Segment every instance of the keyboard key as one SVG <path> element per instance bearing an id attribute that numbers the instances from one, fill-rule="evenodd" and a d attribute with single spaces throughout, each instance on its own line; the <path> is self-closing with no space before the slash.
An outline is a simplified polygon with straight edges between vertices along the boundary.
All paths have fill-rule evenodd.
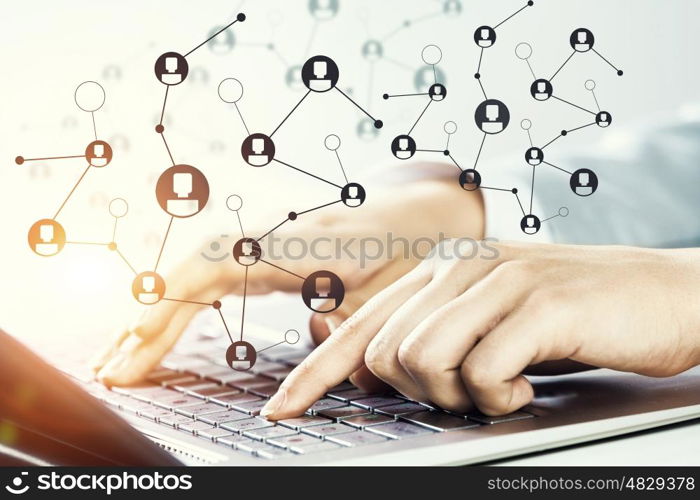
<path id="1" fill-rule="evenodd" d="M 336 408 L 346 406 L 345 402 L 329 398 L 323 398 L 315 403 L 310 407 L 308 411 L 313 415 L 315 415 L 319 412 L 328 409 Z"/>
<path id="2" fill-rule="evenodd" d="M 338 420 L 354 416 L 365 415 L 370 413 L 363 408 L 351 406 L 347 405 L 342 407 L 329 409 L 319 412 L 319 415 L 336 420 Z"/>
<path id="3" fill-rule="evenodd" d="M 208 365 L 194 368 L 186 370 L 190 373 L 202 378 L 207 378 L 212 375 L 222 374 L 230 374 L 231 370 L 230 368 L 225 367 L 217 365 L 213 365 Z"/>
<path id="4" fill-rule="evenodd" d="M 258 429 L 266 427 L 270 427 L 274 425 L 273 423 L 264 419 L 257 417 L 250 418 L 223 423 L 219 425 L 222 428 L 235 432 L 243 432 L 255 429 Z"/>
<path id="5" fill-rule="evenodd" d="M 215 396 L 210 397 L 209 400 L 210 402 L 229 407 L 233 404 L 248 402 L 252 401 L 256 401 L 260 399 L 259 397 L 251 394 L 238 392 L 240 393 L 235 394 Z"/>
<path id="6" fill-rule="evenodd" d="M 197 431 L 197 435 L 204 438 L 208 438 L 214 441 L 216 441 L 220 438 L 231 436 L 234 434 L 232 432 L 221 428 L 209 427 L 211 428 L 204 429 Z"/>
<path id="7" fill-rule="evenodd" d="M 288 366 L 284 366 L 277 369 L 272 370 L 268 370 L 260 372 L 264 376 L 272 378 L 277 381 L 281 381 L 285 379 L 293 369 L 293 367 Z"/>
<path id="8" fill-rule="evenodd" d="M 214 413 L 197 416 L 197 420 L 203 421 L 213 425 L 219 425 L 223 423 L 246 419 L 250 418 L 250 415 L 234 410 L 227 410 L 223 411 L 219 411 L 218 413 Z"/>
<path id="9" fill-rule="evenodd" d="M 331 421 L 327 419 L 316 416 L 303 416 L 289 419 L 281 420 L 278 423 L 281 425 L 298 430 L 308 427 L 318 425 L 331 423 Z"/>
<path id="10" fill-rule="evenodd" d="M 189 432 L 194 434 L 198 431 L 203 430 L 213 429 L 213 426 L 204 422 L 198 421 L 191 421 L 186 423 L 182 423 L 178 425 L 178 429 L 185 432 Z"/>
<path id="11" fill-rule="evenodd" d="M 397 421 L 366 428 L 367 431 L 373 433 L 381 435 L 393 439 L 400 439 L 432 433 L 435 431 L 406 422 Z"/>
<path id="12" fill-rule="evenodd" d="M 302 431 L 307 434 L 320 438 L 325 438 L 332 435 L 335 435 L 344 433 L 355 432 L 355 429 L 347 425 L 340 423 L 330 423 L 332 424 L 320 425 L 314 426 L 303 429 Z"/>
<path id="13" fill-rule="evenodd" d="M 245 437 L 238 434 L 232 434 L 232 435 L 217 437 L 216 440 L 217 443 L 229 446 L 236 449 L 237 444 L 241 442 L 245 442 L 251 440 Z"/>
<path id="14" fill-rule="evenodd" d="M 465 415 L 468 419 L 481 424 L 495 424 L 527 419 L 534 418 L 534 415 L 523 411 L 517 411 L 513 413 L 501 416 L 489 416 L 478 413 L 472 413 Z"/>
<path id="15" fill-rule="evenodd" d="M 357 399 L 362 399 L 367 398 L 371 396 L 380 396 L 376 394 L 370 394 L 358 388 L 353 388 L 348 390 L 336 391 L 328 392 L 328 397 L 342 401 L 348 402 Z"/>
<path id="16" fill-rule="evenodd" d="M 208 375 L 206 378 L 212 380 L 221 384 L 226 384 L 240 380 L 251 378 L 251 374 L 244 372 L 238 372 L 228 368 L 221 372 Z"/>
<path id="17" fill-rule="evenodd" d="M 358 406 L 363 408 L 373 410 L 371 409 L 387 406 L 391 406 L 404 403 L 403 401 L 397 398 L 390 397 L 376 396 L 377 397 L 372 397 L 354 400 L 350 401 L 350 405 Z"/>
<path id="18" fill-rule="evenodd" d="M 289 456 L 291 454 L 287 450 L 269 445 L 267 448 L 258 449 L 256 452 L 257 456 L 263 458 L 267 459 L 271 459 L 280 458 L 285 456 Z"/>
<path id="19" fill-rule="evenodd" d="M 347 447 L 352 447 L 389 441 L 387 437 L 361 430 L 348 433 L 338 434 L 327 437 L 327 440 Z"/>
<path id="20" fill-rule="evenodd" d="M 183 407 L 187 406 L 202 405 L 201 399 L 176 393 L 173 393 L 172 395 L 154 400 L 152 404 L 168 409 L 174 409 Z"/>
<path id="21" fill-rule="evenodd" d="M 288 449 L 291 451 L 298 454 L 308 454 L 326 451 L 331 451 L 344 448 L 342 446 L 336 443 L 331 442 L 327 441 L 322 441 L 316 444 L 297 446 L 292 446 Z"/>
<path id="22" fill-rule="evenodd" d="M 231 407 L 236 410 L 247 413 L 251 415 L 255 416 L 259 415 L 262 409 L 267 402 L 267 400 L 263 399 L 259 399 L 256 401 L 251 401 L 249 402 L 232 404 Z"/>
<path id="23" fill-rule="evenodd" d="M 139 411 L 139 415 L 143 417 L 154 421 L 158 421 L 162 417 L 167 417 L 173 415 L 172 411 L 154 406 L 149 404 L 149 408 Z"/>
<path id="24" fill-rule="evenodd" d="M 261 441 L 271 438 L 281 437 L 294 435 L 298 434 L 298 431 L 288 428 L 281 426 L 277 425 L 275 426 L 252 430 L 244 432 L 245 436 Z"/>
<path id="25" fill-rule="evenodd" d="M 183 415 L 178 415 L 173 413 L 168 416 L 163 416 L 159 418 L 159 422 L 170 426 L 176 428 L 181 424 L 189 423 L 194 421 L 190 418 Z"/>
<path id="26" fill-rule="evenodd" d="M 229 386 L 215 385 L 214 387 L 210 388 L 190 390 L 186 391 L 186 394 L 204 399 L 208 399 L 213 396 L 217 396 L 239 394 L 243 392 L 238 389 L 233 388 Z"/>
<path id="27" fill-rule="evenodd" d="M 255 364 L 250 370 L 252 373 L 259 374 L 280 369 L 289 369 L 286 365 L 277 362 L 262 360 L 258 360 Z"/>
<path id="28" fill-rule="evenodd" d="M 136 395 L 148 394 L 164 390 L 163 389 L 162 386 L 150 383 L 145 383 L 137 386 L 133 386 L 121 387 L 114 386 L 111 390 L 115 393 L 134 397 Z"/>
<path id="29" fill-rule="evenodd" d="M 433 411 L 424 411 L 401 416 L 401 420 L 405 420 L 428 428 L 439 432 L 478 427 L 478 424 L 469 421 L 465 419 L 449 415 L 445 413 Z"/>
<path id="30" fill-rule="evenodd" d="M 158 370 L 160 371 L 153 372 L 147 376 L 146 380 L 154 384 L 158 385 L 162 385 L 166 382 L 186 378 L 192 376 L 187 376 L 177 371 L 173 370 Z"/>
<path id="31" fill-rule="evenodd" d="M 272 397 L 277 391 L 279 388 L 279 383 L 275 383 L 271 384 L 262 386 L 252 387 L 249 390 L 250 393 L 263 397 L 268 398 Z"/>
<path id="32" fill-rule="evenodd" d="M 123 410 L 128 411 L 133 413 L 137 413 L 142 410 L 146 410 L 152 408 L 152 405 L 148 403 L 139 401 L 135 399 L 129 398 L 125 398 L 120 405 Z"/>
<path id="33" fill-rule="evenodd" d="M 366 415 L 362 415 L 343 419 L 343 423 L 348 424 L 351 426 L 361 429 L 374 425 L 377 425 L 385 423 L 394 421 L 394 419 L 388 416 L 376 414 L 370 414 Z"/>
<path id="34" fill-rule="evenodd" d="M 237 449 L 256 455 L 260 452 L 264 452 L 275 448 L 267 443 L 253 440 L 246 440 L 248 441 L 243 441 L 237 444 Z"/>
<path id="35" fill-rule="evenodd" d="M 178 393 L 170 389 L 166 389 L 161 387 L 159 391 L 147 392 L 137 394 L 133 394 L 131 397 L 138 400 L 151 403 L 155 400 L 170 397 L 174 397 L 178 395 Z"/>
<path id="36" fill-rule="evenodd" d="M 247 390 L 254 387 L 259 386 L 263 386 L 271 384 L 273 381 L 269 378 L 261 376 L 255 376 L 244 379 L 228 382 L 226 384 L 240 389 Z"/>
<path id="37" fill-rule="evenodd" d="M 201 415 L 203 415 L 221 412 L 223 408 L 219 405 L 211 403 L 198 404 L 199 405 L 176 408 L 175 411 L 180 414 L 195 418 Z"/>
<path id="38" fill-rule="evenodd" d="M 267 440 L 268 443 L 282 448 L 292 449 L 292 447 L 310 446 L 318 444 L 322 442 L 319 438 L 304 434 L 294 434 L 296 435 L 271 438 Z"/>
<path id="39" fill-rule="evenodd" d="M 425 407 L 417 403 L 411 403 L 408 402 L 399 404 L 385 407 L 380 407 L 375 410 L 375 413 L 396 417 L 425 410 Z"/>
<path id="40" fill-rule="evenodd" d="M 210 388 L 219 386 L 215 382 L 199 378 L 182 382 L 167 382 L 165 387 L 171 388 L 177 391 L 182 392 L 186 392 L 189 390 Z"/>

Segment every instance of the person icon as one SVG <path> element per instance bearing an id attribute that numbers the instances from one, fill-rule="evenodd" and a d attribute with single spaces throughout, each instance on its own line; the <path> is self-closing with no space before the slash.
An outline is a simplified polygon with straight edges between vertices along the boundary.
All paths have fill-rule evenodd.
<path id="1" fill-rule="evenodd" d="M 553 86 L 549 80 L 543 79 L 537 79 L 532 83 L 530 90 L 532 97 L 539 101 L 545 101 L 549 99 L 553 94 Z"/>
<path id="2" fill-rule="evenodd" d="M 596 114 L 596 123 L 599 127 L 604 128 L 606 128 L 610 126 L 612 122 L 612 119 L 611 114 L 605 111 L 602 111 Z"/>
<path id="3" fill-rule="evenodd" d="M 573 49 L 577 52 L 586 52 L 590 51 L 593 47 L 595 41 L 593 33 L 589 30 L 584 28 L 579 28 L 572 33 L 570 39 L 570 44 Z"/>
<path id="4" fill-rule="evenodd" d="M 358 124 L 356 129 L 358 137 L 366 141 L 373 140 L 377 138 L 379 134 L 379 130 L 374 126 L 374 120 L 367 118 L 362 118 Z"/>
<path id="5" fill-rule="evenodd" d="M 478 127 L 486 134 L 497 134 L 505 130 L 509 123 L 510 119 L 510 114 L 508 108 L 500 101 L 492 99 L 488 99 L 480 104 L 475 111 L 475 120 Z"/>
<path id="6" fill-rule="evenodd" d="M 462 11 L 462 4 L 460 0 L 445 0 L 443 3 L 443 13 L 448 16 L 454 16 L 459 15 Z"/>
<path id="7" fill-rule="evenodd" d="M 377 40 L 368 40 L 363 44 L 362 49 L 362 54 L 364 58 L 371 62 L 375 62 L 383 57 L 383 47 L 382 43 Z"/>
<path id="8" fill-rule="evenodd" d="M 481 177 L 480 173 L 476 170 L 472 169 L 468 169 L 461 172 L 459 176 L 459 182 L 462 188 L 467 191 L 473 191 L 477 190 L 480 186 L 481 182 Z"/>
<path id="9" fill-rule="evenodd" d="M 435 84 L 431 85 L 429 89 L 428 93 L 430 97 L 433 101 L 442 101 L 446 97 L 447 93 L 445 86 L 436 82 Z"/>
<path id="10" fill-rule="evenodd" d="M 406 160 L 411 158 L 415 153 L 417 148 L 416 143 L 414 139 L 408 135 L 399 135 L 392 141 L 391 148 L 393 154 L 397 159 Z"/>
<path id="11" fill-rule="evenodd" d="M 302 67 L 298 65 L 293 65 L 288 68 L 285 74 L 285 82 L 289 88 L 295 90 L 299 90 L 304 88 L 304 84 L 301 78 L 301 73 Z"/>
<path id="12" fill-rule="evenodd" d="M 95 140 L 88 145 L 85 152 L 85 156 L 91 166 L 100 168 L 104 167 L 110 163 L 112 158 L 112 149 L 110 145 L 104 141 L 99 140 Z"/>
<path id="13" fill-rule="evenodd" d="M 520 223 L 521 228 L 524 233 L 530 235 L 536 234 L 540 230 L 541 226 L 541 222 L 539 218 L 531 214 L 523 217 Z"/>
<path id="14" fill-rule="evenodd" d="M 159 178 L 156 185 L 156 196 L 161 208 L 173 217 L 184 218 L 195 215 L 205 208 L 209 195 L 209 185 L 203 174 L 197 169 L 188 165 L 176 165 L 166 170 Z"/>
<path id="15" fill-rule="evenodd" d="M 274 159 L 275 151 L 275 147 L 274 143 L 270 137 L 261 133 L 254 133 L 247 137 L 243 142 L 241 148 L 241 153 L 244 160 L 251 166 L 260 167 L 268 165 Z"/>
<path id="16" fill-rule="evenodd" d="M 155 74 L 161 83 L 171 86 L 181 84 L 186 78 L 189 71 L 187 60 L 181 54 L 174 52 L 168 52 L 163 54 L 156 60 L 155 67 Z"/>
<path id="17" fill-rule="evenodd" d="M 332 312 L 340 306 L 344 298 L 345 291 L 343 283 L 338 276 L 329 271 L 317 271 L 308 276 L 304 281 L 302 288 L 302 298 L 307 307 L 315 312 L 324 313 Z"/>
<path id="18" fill-rule="evenodd" d="M 56 221 L 52 219 L 43 219 L 34 223 L 31 227 L 28 234 L 28 242 L 31 249 L 38 255 L 48 257 L 58 254 L 63 248 L 66 242 L 65 229 Z"/>
<path id="19" fill-rule="evenodd" d="M 234 258 L 239 264 L 247 267 L 255 264 L 261 259 L 262 251 L 259 242 L 252 238 L 242 238 L 235 243 L 233 249 L 233 254 Z"/>
<path id="20" fill-rule="evenodd" d="M 595 173 L 588 169 L 579 169 L 573 173 L 570 179 L 570 186 L 572 191 L 578 196 L 585 197 L 592 195 L 596 192 L 598 185 L 598 179 Z"/>
<path id="21" fill-rule="evenodd" d="M 327 20 L 336 16 L 339 8 L 339 0 L 309 0 L 309 11 L 313 17 L 319 20 Z"/>
<path id="22" fill-rule="evenodd" d="M 361 206 L 364 202 L 366 197 L 366 193 L 364 189 L 360 184 L 354 183 L 349 183 L 342 188 L 341 193 L 341 199 L 344 204 L 349 207 L 355 208 Z"/>
<path id="23" fill-rule="evenodd" d="M 443 86 L 446 81 L 446 74 L 437 66 L 427 65 L 429 66 L 423 66 L 417 70 L 414 76 L 414 86 L 417 93 L 428 93 L 432 85 L 437 81 L 443 82 Z"/>
<path id="24" fill-rule="evenodd" d="M 142 304 L 147 305 L 152 305 L 158 303 L 163 297 L 165 293 L 165 282 L 161 276 L 154 272 L 143 272 L 136 276 L 132 283 L 132 293 L 135 299 Z"/>
<path id="25" fill-rule="evenodd" d="M 493 46 L 496 41 L 496 34 L 495 30 L 491 27 L 487 26 L 481 26 L 475 31 L 474 36 L 474 40 L 477 45 L 482 48 L 489 48 Z"/>
<path id="26" fill-rule="evenodd" d="M 207 44 L 209 49 L 215 54 L 222 55 L 229 53 L 234 48 L 235 42 L 235 33 L 231 30 L 226 30 L 223 32 L 219 33 L 223 26 L 215 26 L 209 31 L 208 37 L 213 37 Z"/>
<path id="27" fill-rule="evenodd" d="M 308 59 L 302 68 L 301 73 L 301 77 L 304 84 L 309 90 L 320 93 L 327 92 L 336 86 L 339 78 L 339 71 L 335 62 L 326 56 L 318 55 Z"/>
<path id="28" fill-rule="evenodd" d="M 526 151 L 525 158 L 528 164 L 533 166 L 537 166 L 541 164 L 544 160 L 544 154 L 542 149 L 535 147 L 531 147 Z"/>
<path id="29" fill-rule="evenodd" d="M 233 343 L 227 348 L 226 355 L 227 364 L 234 370 L 239 371 L 248 371 L 254 366 L 257 359 L 257 353 L 254 347 L 250 343 L 243 341 L 238 341 Z"/>

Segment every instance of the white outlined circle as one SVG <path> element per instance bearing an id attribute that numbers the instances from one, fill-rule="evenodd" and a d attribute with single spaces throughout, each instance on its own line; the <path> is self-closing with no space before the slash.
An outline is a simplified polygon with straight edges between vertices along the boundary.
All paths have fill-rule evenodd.
<path id="1" fill-rule="evenodd" d="M 235 194 L 229 196 L 226 200 L 226 205 L 229 210 L 236 212 L 242 208 L 243 202 L 242 198 Z"/>
<path id="2" fill-rule="evenodd" d="M 329 134 L 324 140 L 324 144 L 327 149 L 331 151 L 337 151 L 341 145 L 341 140 L 337 135 L 333 134 Z"/>
<path id="3" fill-rule="evenodd" d="M 291 345 L 298 343 L 300 339 L 300 335 L 298 331 L 293 329 L 290 329 L 285 332 L 284 336 L 285 342 Z"/>
<path id="4" fill-rule="evenodd" d="M 78 107 L 85 112 L 94 112 L 100 109 L 104 105 L 106 98 L 106 94 L 104 88 L 98 83 L 94 81 L 85 81 L 76 88 L 74 95 L 74 99 Z"/>
<path id="5" fill-rule="evenodd" d="M 234 78 L 226 78 L 220 82 L 217 91 L 221 100 L 227 103 L 232 104 L 236 103 L 242 98 L 244 90 L 241 82 Z"/>
<path id="6" fill-rule="evenodd" d="M 441 61 L 442 57 L 442 51 L 437 45 L 431 44 L 424 47 L 421 53 L 422 60 L 428 65 L 436 65 Z"/>
<path id="7" fill-rule="evenodd" d="M 584 83 L 584 87 L 589 91 L 593 91 L 596 87 L 596 83 L 594 80 L 590 79 Z"/>
<path id="8" fill-rule="evenodd" d="M 451 135 L 457 132 L 458 128 L 456 122 L 452 121 L 448 121 L 444 124 L 443 128 L 445 132 L 449 135 Z"/>
<path id="9" fill-rule="evenodd" d="M 570 213 L 568 208 L 566 207 L 561 207 L 558 212 L 559 216 L 563 217 L 567 217 L 569 214 Z"/>
<path id="10" fill-rule="evenodd" d="M 522 43 L 517 44 L 515 48 L 515 54 L 519 59 L 524 60 L 528 60 L 532 55 L 533 49 L 531 45 L 525 42 L 520 42 Z"/>
<path id="11" fill-rule="evenodd" d="M 116 198 L 111 200 L 109 206 L 109 211 L 112 216 L 116 218 L 121 218 L 125 216 L 128 212 L 129 207 L 127 202 L 122 198 Z"/>
<path id="12" fill-rule="evenodd" d="M 523 130 L 527 131 L 531 129 L 532 125 L 532 124 L 531 120 L 527 119 L 523 119 L 520 125 Z"/>

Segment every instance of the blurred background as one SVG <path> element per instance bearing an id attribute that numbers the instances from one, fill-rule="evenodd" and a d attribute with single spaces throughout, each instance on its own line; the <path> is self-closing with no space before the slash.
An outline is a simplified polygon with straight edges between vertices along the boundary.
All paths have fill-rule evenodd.
<path id="1" fill-rule="evenodd" d="M 81 81 L 99 81 L 106 91 L 106 103 L 95 115 L 98 135 L 114 148 L 114 159 L 107 168 L 91 170 L 59 216 L 70 241 L 110 241 L 113 221 L 107 208 L 114 197 L 128 200 L 129 212 L 119 223 L 117 239 L 120 249 L 140 272 L 153 267 L 169 218 L 155 202 L 155 181 L 171 163 L 154 126 L 158 123 L 164 90 L 152 71 L 157 56 L 168 51 L 185 53 L 244 11 L 247 18 L 189 56 L 189 75 L 184 84 L 171 88 L 164 123 L 175 162 L 194 165 L 208 177 L 211 192 L 207 208 L 196 217 L 175 221 L 160 265 L 163 273 L 201 246 L 210 244 L 212 257 L 226 253 L 239 236 L 235 216 L 224 204 L 228 196 L 236 193 L 245 200 L 241 213 L 245 227 L 272 227 L 291 210 L 303 210 L 337 198 L 333 188 L 278 165 L 257 169 L 243 163 L 239 147 L 246 134 L 234 107 L 218 98 L 217 87 L 225 77 L 241 80 L 245 92 L 238 104 L 251 131 L 271 132 L 304 94 L 297 72 L 309 55 L 326 54 L 340 67 L 340 87 L 386 124 L 380 132 L 366 126 L 366 118 L 337 93 L 310 96 L 275 136 L 278 158 L 338 183 L 342 178 L 334 155 L 324 147 L 324 137 L 335 133 L 343 141 L 339 151 L 351 181 L 363 182 L 371 197 L 373 183 L 384 182 L 380 170 L 393 162 L 389 146 L 393 137 L 408 130 L 426 102 L 419 98 L 382 100 L 382 93 L 425 92 L 433 71 L 421 58 L 421 50 L 430 43 L 441 47 L 442 59 L 435 69 L 448 90 L 448 100 L 430 108 L 414 132 L 420 148 L 443 148 L 445 121 L 454 121 L 459 129 L 450 139 L 450 151 L 463 166 L 472 166 L 482 135 L 473 122 L 474 109 L 483 97 L 474 77 L 480 53 L 472 38 L 476 27 L 496 24 L 527 3 L 520 0 L 311 0 L 269 0 L 188 2 L 176 0 L 133 1 L 75 0 L 67 2 L 16 2 L 4 11 L 2 39 L 3 55 L 0 156 L 0 218 L 2 226 L 0 325 L 25 341 L 62 344 L 85 334 L 100 344 L 111 331 L 131 321 L 142 308 L 131 296 L 132 273 L 116 255 L 103 247 L 68 245 L 56 258 L 40 258 L 30 251 L 26 238 L 28 228 L 38 219 L 51 217 L 84 169 L 84 158 L 15 164 L 14 157 L 81 155 L 93 137 L 91 115 L 77 108 L 73 94 Z M 700 71 L 695 63 L 700 2 L 689 0 L 540 0 L 499 28 L 496 46 L 487 50 L 481 70 L 488 96 L 503 100 L 511 111 L 511 125 L 505 132 L 486 141 L 479 169 L 502 174 L 505 188 L 518 183 L 507 175 L 520 165 L 528 142 L 520 120 L 531 119 L 533 140 L 543 144 L 564 129 L 586 124 L 590 118 L 577 109 L 552 101 L 536 103 L 528 93 L 532 78 L 526 63 L 515 56 L 515 45 L 525 41 L 534 49 L 530 61 L 538 76 L 551 75 L 570 54 L 569 35 L 578 27 L 590 28 L 596 37 L 596 48 L 626 73 L 622 78 L 594 54 L 577 55 L 557 78 L 557 94 L 587 108 L 596 106 L 583 83 L 593 78 L 600 106 L 614 115 L 613 130 L 593 128 L 559 141 L 551 153 L 602 147 L 623 139 L 617 129 L 696 112 L 692 103 L 700 86 Z M 511 211 L 490 215 L 511 220 L 516 229 L 521 215 L 514 203 Z M 561 207 L 573 196 L 562 176 Z M 227 313 L 237 315 L 238 299 L 229 300 Z M 554 215 L 560 205 L 541 208 L 544 216 Z M 368 54 L 363 48 L 370 41 L 382 50 Z M 298 297 L 294 302 L 302 317 L 306 310 Z M 551 224 L 567 224 L 567 219 L 557 218 Z M 289 327 L 304 327 L 296 318 Z"/>

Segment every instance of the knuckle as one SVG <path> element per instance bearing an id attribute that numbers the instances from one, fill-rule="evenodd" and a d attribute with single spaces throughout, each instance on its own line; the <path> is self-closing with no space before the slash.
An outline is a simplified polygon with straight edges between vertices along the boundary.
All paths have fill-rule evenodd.
<path id="1" fill-rule="evenodd" d="M 388 356 L 379 349 L 371 344 L 366 350 L 364 360 L 367 367 L 374 375 L 383 380 L 385 380 L 390 377 L 393 371 L 391 367 L 392 363 Z"/>
<path id="2" fill-rule="evenodd" d="M 429 375 L 437 370 L 436 364 L 429 352 L 421 342 L 417 341 L 406 340 L 400 346 L 397 354 L 400 365 L 409 372 L 414 375 Z"/>
<path id="3" fill-rule="evenodd" d="M 494 378 L 492 372 L 485 364 L 467 360 L 463 364 L 460 370 L 461 376 L 466 385 L 479 389 L 488 387 Z"/>
<path id="4" fill-rule="evenodd" d="M 525 281 L 531 278 L 536 272 L 533 265 L 530 262 L 522 260 L 507 260 L 501 262 L 494 271 L 495 277 L 504 280 L 511 282 Z"/>

